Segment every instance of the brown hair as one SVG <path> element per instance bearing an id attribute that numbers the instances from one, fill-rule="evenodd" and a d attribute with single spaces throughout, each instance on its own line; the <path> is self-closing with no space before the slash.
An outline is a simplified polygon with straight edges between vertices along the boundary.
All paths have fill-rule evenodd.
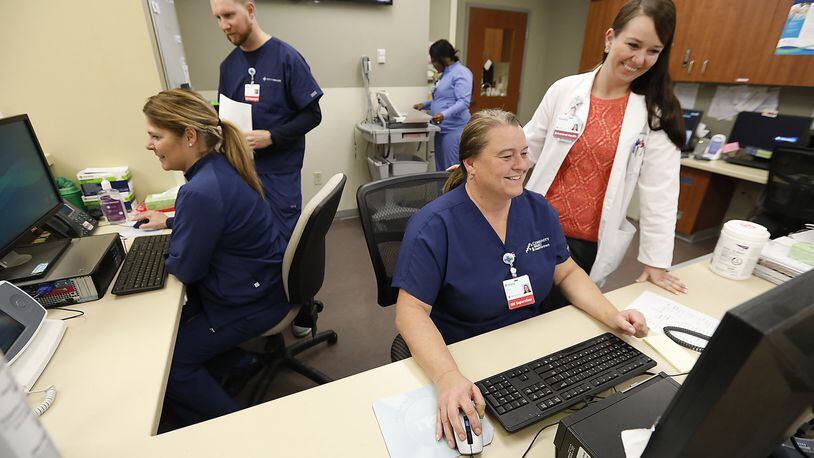
<path id="1" fill-rule="evenodd" d="M 644 74 L 640 76 L 631 83 L 631 91 L 640 95 L 644 95 L 648 113 L 648 125 L 654 131 L 663 130 L 674 144 L 679 148 L 683 147 L 685 142 L 685 132 L 680 104 L 673 92 L 673 83 L 669 75 L 670 53 L 673 41 L 676 23 L 676 9 L 672 0 L 629 0 L 619 11 L 611 26 L 616 36 L 622 31 L 629 21 L 638 16 L 643 15 L 652 19 L 657 33 L 664 47 L 654 65 Z M 603 64 L 609 53 L 604 53 L 602 59 Z"/>
<path id="2" fill-rule="evenodd" d="M 183 136 L 185 129 L 189 128 L 197 131 L 207 148 L 211 151 L 221 144 L 221 152 L 249 186 L 264 198 L 262 185 L 255 169 L 252 151 L 249 147 L 242 132 L 233 124 L 227 121 L 220 121 L 214 108 L 200 95 L 189 90 L 174 89 L 163 91 L 149 98 L 143 108 L 143 112 L 153 125 L 168 130 L 179 136 Z"/>
<path id="3" fill-rule="evenodd" d="M 520 122 L 513 113 L 497 109 L 485 109 L 474 114 L 464 128 L 460 139 L 459 152 L 460 165 L 451 173 L 444 186 L 444 192 L 448 192 L 467 180 L 467 172 L 463 161 L 471 157 L 475 157 L 481 153 L 488 143 L 488 134 L 493 128 L 503 126 L 514 126 L 521 127 Z"/>

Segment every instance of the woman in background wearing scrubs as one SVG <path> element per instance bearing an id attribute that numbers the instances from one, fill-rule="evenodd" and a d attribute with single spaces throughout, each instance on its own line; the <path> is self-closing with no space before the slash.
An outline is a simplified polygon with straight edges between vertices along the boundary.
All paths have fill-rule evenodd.
<path id="1" fill-rule="evenodd" d="M 523 184 L 529 165 L 525 135 L 515 115 L 499 110 L 486 110 L 475 114 L 461 136 L 460 165 L 450 177 L 445 187 L 446 193 L 428 204 L 409 220 L 394 275 L 393 286 L 400 289 L 396 307 L 396 325 L 413 355 L 436 386 L 438 401 L 436 440 L 445 437 L 450 447 L 455 448 L 454 434 L 464 437 L 458 417 L 459 408 L 468 416 L 476 434 L 481 435 L 479 416 L 485 403 L 479 389 L 459 371 L 446 345 L 521 321 L 544 313 L 543 300 L 556 284 L 572 303 L 616 332 L 639 337 L 646 335 L 647 328 L 643 314 L 633 310 L 618 311 L 600 292 L 584 271 L 570 258 L 556 212 L 540 194 L 524 189 Z"/>
<path id="2" fill-rule="evenodd" d="M 201 96 L 187 90 L 167 90 L 149 98 L 143 109 L 147 120 L 148 148 L 157 156 L 163 169 L 183 171 L 188 181 L 178 192 L 174 218 L 168 218 L 160 212 L 147 212 L 133 217 L 150 219 L 142 228 L 172 228 L 172 235 L 165 263 L 167 270 L 186 285 L 187 302 L 182 313 L 166 391 L 166 403 L 184 423 L 191 424 L 239 410 L 238 404 L 221 386 L 212 371 L 243 368 L 253 360 L 236 346 L 267 331 L 282 319 L 290 308 L 283 290 L 281 268 L 286 241 L 263 196 L 263 189 L 254 167 L 251 151 L 242 133 L 231 123 L 219 121 L 217 113 Z"/>
<path id="3" fill-rule="evenodd" d="M 458 163 L 458 145 L 462 130 L 470 118 L 469 107 L 471 100 L 473 77 L 471 71 L 460 62 L 452 45 L 446 40 L 441 39 L 432 44 L 429 51 L 432 64 L 437 71 L 441 73 L 432 90 L 432 100 L 416 104 L 414 108 L 418 110 L 429 109 L 432 116 L 432 122 L 439 125 L 441 132 L 435 136 L 435 150 L 436 170 L 441 171 L 445 170 L 452 165 Z"/>
<path id="4" fill-rule="evenodd" d="M 605 35 L 605 47 L 601 65 L 591 72 L 562 78 L 550 87 L 530 122 L 524 128 L 529 146 L 530 159 L 536 164 L 526 188 L 544 195 L 557 211 L 573 258 L 600 286 L 621 262 L 637 229 L 625 218 L 634 189 L 638 189 L 640 216 L 640 241 L 638 259 L 644 266 L 638 281 L 648 280 L 673 293 L 686 292 L 686 286 L 681 280 L 667 272 L 672 262 L 679 187 L 680 149 L 685 140 L 681 108 L 674 94 L 668 68 L 676 20 L 675 6 L 671 0 L 630 0 L 623 6 Z"/>

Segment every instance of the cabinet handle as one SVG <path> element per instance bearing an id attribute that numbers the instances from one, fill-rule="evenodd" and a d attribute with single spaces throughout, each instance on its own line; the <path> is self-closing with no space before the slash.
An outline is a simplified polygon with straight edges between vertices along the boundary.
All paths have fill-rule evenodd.
<path id="1" fill-rule="evenodd" d="M 705 72 L 707 68 L 709 61 L 710 60 L 704 60 L 700 73 L 701 75 L 705 74 Z"/>
<path id="2" fill-rule="evenodd" d="M 687 73 L 690 74 L 692 73 L 692 70 L 695 62 L 694 60 L 690 60 L 687 69 Z"/>
<path id="3" fill-rule="evenodd" d="M 682 67 L 686 68 L 688 66 L 689 58 L 690 60 L 691 49 L 689 48 L 688 47 L 685 51 L 682 62 Z"/>
<path id="4" fill-rule="evenodd" d="M 747 83 L 751 80 L 749 78 L 741 77 L 737 78 L 735 80 L 736 83 Z"/>

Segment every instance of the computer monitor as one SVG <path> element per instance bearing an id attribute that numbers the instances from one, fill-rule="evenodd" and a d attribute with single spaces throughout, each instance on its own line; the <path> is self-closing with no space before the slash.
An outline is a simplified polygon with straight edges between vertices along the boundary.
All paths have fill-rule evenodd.
<path id="1" fill-rule="evenodd" d="M 742 149 L 750 148 L 765 150 L 771 152 L 778 146 L 805 145 L 807 141 L 808 132 L 812 123 L 812 117 L 785 115 L 768 116 L 758 112 L 740 112 L 737 117 L 727 142 L 738 142 Z"/>
<path id="2" fill-rule="evenodd" d="M 42 274 L 64 248 L 63 244 L 43 244 L 37 247 L 20 249 L 17 245 L 30 234 L 31 229 L 40 226 L 59 210 L 61 206 L 60 195 L 48 168 L 47 163 L 27 114 L 0 119 L 0 213 L 3 221 L 0 225 L 0 277 L 10 280 L 17 279 L 26 272 L 30 272 L 34 275 Z M 60 249 L 53 249 L 58 245 Z"/>
<path id="3" fill-rule="evenodd" d="M 691 151 L 694 147 L 695 133 L 704 112 L 700 110 L 694 110 L 684 109 L 682 115 L 684 121 L 686 137 L 685 138 L 685 144 L 682 150 L 687 151 Z"/>
<path id="4" fill-rule="evenodd" d="M 728 311 L 696 364 L 656 425 L 643 457 L 677 457 L 700 456 L 766 457 L 803 424 L 811 419 L 814 402 L 814 271 L 810 271 Z"/>

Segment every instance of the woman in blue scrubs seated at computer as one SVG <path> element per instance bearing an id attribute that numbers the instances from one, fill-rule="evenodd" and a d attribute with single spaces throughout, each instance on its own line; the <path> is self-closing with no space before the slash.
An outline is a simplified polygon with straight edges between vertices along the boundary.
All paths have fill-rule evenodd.
<path id="1" fill-rule="evenodd" d="M 191 424 L 239 410 L 238 404 L 221 386 L 213 373 L 240 365 L 248 355 L 235 349 L 240 344 L 265 332 L 282 319 L 290 308 L 283 290 L 281 268 L 286 242 L 264 198 L 262 185 L 255 171 L 251 152 L 242 133 L 232 124 L 219 121 L 217 113 L 204 99 L 190 91 L 169 89 L 149 98 L 143 109 L 147 119 L 148 148 L 157 156 L 163 169 L 183 171 L 188 182 L 180 188 L 176 201 L 174 218 L 168 218 L 159 212 L 148 212 L 135 218 L 150 218 L 143 228 L 172 228 L 172 234 L 166 261 L 167 270 L 186 284 L 187 302 L 183 310 L 166 392 L 166 404 L 185 422 Z"/>
<path id="2" fill-rule="evenodd" d="M 460 144 L 460 165 L 450 177 L 445 187 L 446 193 L 424 207 L 408 223 L 394 275 L 393 286 L 400 289 L 396 307 L 396 325 L 413 355 L 436 386 L 438 397 L 437 440 L 445 437 L 450 447 L 455 448 L 453 432 L 464 438 L 458 415 L 459 409 L 468 416 L 476 434 L 481 434 L 478 413 L 485 404 L 479 389 L 459 371 L 446 345 L 518 322 L 545 313 L 543 301 L 556 284 L 570 302 L 619 334 L 646 336 L 647 328 L 643 314 L 633 310 L 618 311 L 601 293 L 585 272 L 571 258 L 556 213 L 542 195 L 525 189 L 523 185 L 529 166 L 527 142 L 522 128 L 513 114 L 498 110 L 485 110 L 474 115 L 463 131 Z"/>

